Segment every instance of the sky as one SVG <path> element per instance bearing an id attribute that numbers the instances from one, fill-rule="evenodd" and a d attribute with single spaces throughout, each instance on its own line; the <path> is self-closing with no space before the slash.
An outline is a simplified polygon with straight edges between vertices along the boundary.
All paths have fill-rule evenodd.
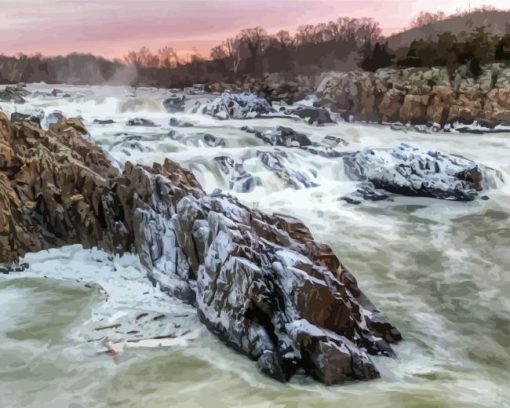
<path id="1" fill-rule="evenodd" d="M 166 45 L 170 46 L 184 54 L 196 50 L 203 55 L 208 55 L 210 48 L 244 28 L 261 26 L 271 33 L 284 29 L 292 32 L 300 25 L 331 21 L 341 16 L 356 17 L 371 17 L 379 21 L 385 35 L 397 32 L 408 26 L 410 21 L 422 10 L 432 12 L 443 11 L 448 14 L 486 4 L 501 8 L 509 8 L 509 0 L 430 0 L 424 1 L 402 0 L 183 0 L 0 0 L 0 53 L 11 55 L 20 52 L 27 54 L 39 52 L 45 55 L 56 55 L 74 52 L 88 52 L 109 58 L 122 57 L 130 50 L 146 46 L 154 50 Z"/>

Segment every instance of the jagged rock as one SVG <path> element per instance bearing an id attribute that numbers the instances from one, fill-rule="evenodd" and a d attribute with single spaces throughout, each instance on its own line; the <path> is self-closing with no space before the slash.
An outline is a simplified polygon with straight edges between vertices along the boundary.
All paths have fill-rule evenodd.
<path id="1" fill-rule="evenodd" d="M 232 157 L 228 156 L 219 156 L 214 158 L 214 161 L 217 163 L 222 174 L 226 175 L 230 174 L 230 173 L 234 166 L 235 161 Z"/>
<path id="2" fill-rule="evenodd" d="M 183 95 L 181 96 L 174 94 L 168 98 L 163 101 L 163 105 L 167 112 L 171 113 L 182 112 L 185 110 L 185 96 Z"/>
<path id="3" fill-rule="evenodd" d="M 128 137 L 119 143 L 114 145 L 114 147 L 120 149 L 125 155 L 130 156 L 133 151 L 142 152 L 151 152 L 154 150 L 148 146 L 143 144 L 138 140 L 133 139 L 133 137 Z"/>
<path id="4" fill-rule="evenodd" d="M 320 97 L 318 104 L 329 107 L 334 112 L 338 112 L 345 118 L 374 122 L 429 123 L 439 123 L 441 127 L 458 122 L 470 124 L 475 121 L 486 120 L 509 124 L 510 120 L 509 92 L 510 84 L 510 70 L 499 63 L 483 66 L 481 74 L 476 78 L 469 76 L 467 72 L 456 72 L 451 79 L 446 68 L 410 68 L 402 69 L 388 68 L 380 69 L 375 72 L 336 72 L 324 73 L 320 78 L 317 93 Z"/>
<path id="5" fill-rule="evenodd" d="M 150 127 L 154 127 L 158 126 L 152 121 L 144 118 L 135 118 L 128 120 L 126 124 L 128 126 L 135 126 Z"/>
<path id="6" fill-rule="evenodd" d="M 39 124 L 40 124 L 41 119 L 39 116 L 24 114 L 17 112 L 15 112 L 11 114 L 11 119 L 10 117 L 11 123 L 13 123 L 26 121 L 33 122 Z"/>
<path id="7" fill-rule="evenodd" d="M 232 191 L 244 193 L 251 192 L 256 186 L 261 185 L 261 181 L 259 177 L 254 176 L 244 169 L 243 161 L 237 162 L 232 158 L 228 156 L 219 156 L 214 158 L 215 162 L 217 163 L 222 174 L 229 177 L 229 187 Z"/>
<path id="8" fill-rule="evenodd" d="M 219 97 L 205 105 L 200 107 L 201 112 L 222 119 L 241 119 L 258 117 L 262 115 L 267 115 L 275 112 L 274 108 L 271 105 L 266 99 L 258 97 L 256 95 L 248 93 L 237 93 L 233 94 L 226 92 Z"/>
<path id="9" fill-rule="evenodd" d="M 490 90 L 487 94 L 487 98 L 484 107 L 484 115 L 488 120 L 500 122 L 506 124 L 510 124 L 510 85 L 506 88 L 498 88 Z"/>
<path id="10" fill-rule="evenodd" d="M 340 145 L 344 146 L 348 146 L 349 143 L 344 139 L 336 136 L 327 135 L 329 136 L 325 136 L 322 142 L 325 146 L 332 148 L 336 147 Z"/>
<path id="11" fill-rule="evenodd" d="M 0 100 L 3 101 L 12 102 L 22 104 L 26 102 L 24 98 L 30 94 L 30 92 L 20 86 L 5 86 L 4 90 L 0 90 Z"/>
<path id="12" fill-rule="evenodd" d="M 210 147 L 225 147 L 225 140 L 222 138 L 217 137 L 211 134 L 206 133 L 202 133 L 198 135 L 202 137 L 205 144 Z"/>
<path id="13" fill-rule="evenodd" d="M 392 201 L 392 199 L 385 193 L 379 190 L 375 189 L 373 184 L 369 182 L 362 182 L 357 188 L 355 192 L 345 196 L 341 197 L 340 199 L 347 202 L 351 204 L 360 204 L 363 200 L 374 201 L 383 201 L 387 200 Z"/>
<path id="14" fill-rule="evenodd" d="M 307 151 L 312 154 L 320 156 L 327 158 L 333 158 L 342 157 L 345 153 L 340 152 L 328 146 L 325 146 L 317 143 L 313 143 L 312 146 L 306 146 L 302 149 Z"/>
<path id="15" fill-rule="evenodd" d="M 480 191 L 490 188 L 495 188 L 502 177 L 499 172 L 466 159 L 433 151 L 426 151 L 403 143 L 390 151 L 366 149 L 347 155 L 343 157 L 347 174 L 353 179 L 370 181 L 377 188 L 401 195 L 422 196 L 453 200 L 467 201 L 474 200 Z"/>
<path id="16" fill-rule="evenodd" d="M 44 117 L 44 122 L 46 126 L 47 127 L 52 126 L 50 125 L 55 124 L 64 119 L 64 115 L 59 111 L 53 111 L 53 112 L 49 114 Z"/>
<path id="17" fill-rule="evenodd" d="M 306 135 L 299 133 L 288 127 L 279 126 L 273 129 L 261 132 L 256 132 L 255 135 L 269 144 L 275 146 L 298 147 L 303 147 L 312 145 L 312 143 Z"/>
<path id="18" fill-rule="evenodd" d="M 404 123 L 410 122 L 413 123 L 427 123 L 427 108 L 429 100 L 429 95 L 415 95 L 409 94 L 404 97 L 402 105 L 400 109 L 400 121 Z"/>
<path id="19" fill-rule="evenodd" d="M 262 151 L 257 151 L 257 157 L 259 157 L 264 166 L 275 174 L 287 185 L 297 189 L 304 187 L 307 188 L 319 186 L 318 184 L 313 182 L 304 172 L 288 168 L 288 164 L 284 164 L 284 160 L 287 157 L 285 152 L 276 151 L 272 152 Z"/>
<path id="20" fill-rule="evenodd" d="M 4 265 L 0 265 L 0 274 L 8 274 L 12 273 L 21 272 L 25 270 L 29 267 L 29 264 L 25 262 L 21 263 L 15 262 L 13 263 Z"/>
<path id="21" fill-rule="evenodd" d="M 284 382 L 298 369 L 327 384 L 336 384 L 347 380 L 376 378 L 379 374 L 369 355 L 394 355 L 389 344 L 401 340 L 400 334 L 363 294 L 352 274 L 342 265 L 329 246 L 316 242 L 309 231 L 298 219 L 278 214 L 269 215 L 245 206 L 232 197 L 216 192 L 206 195 L 190 171 L 169 160 L 151 167 L 126 163 L 121 170 L 111 162 L 106 153 L 93 143 L 80 120 L 63 118 L 45 131 L 35 123 L 24 121 L 11 124 L 4 114 L 0 114 L 0 262 L 11 262 L 28 252 L 71 244 L 82 244 L 85 248 L 98 247 L 112 253 L 136 252 L 147 269 L 149 278 L 163 290 L 196 306 L 201 321 L 225 343 L 256 361 L 263 372 Z M 464 179 L 476 176 L 465 172 Z"/>
<path id="22" fill-rule="evenodd" d="M 330 114 L 327 110 L 323 108 L 309 107 L 298 107 L 298 108 L 286 111 L 290 114 L 294 114 L 303 119 L 307 120 L 309 124 L 321 125 L 329 123 L 333 123 Z"/>

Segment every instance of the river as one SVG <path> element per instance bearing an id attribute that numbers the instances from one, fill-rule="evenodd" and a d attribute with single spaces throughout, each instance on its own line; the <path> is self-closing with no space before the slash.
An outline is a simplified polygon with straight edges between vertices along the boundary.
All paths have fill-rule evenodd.
<path id="1" fill-rule="evenodd" d="M 135 256 L 112 257 L 100 251 L 72 246 L 25 256 L 30 267 L 23 272 L 0 276 L 0 404 L 1 408 L 157 407 L 414 407 L 510 407 L 510 187 L 508 183 L 488 192 L 489 201 L 456 202 L 424 198 L 394 197 L 394 201 L 370 202 L 354 205 L 338 199 L 355 189 L 355 183 L 346 178 L 340 159 L 324 158 L 299 149 L 268 146 L 241 127 L 269 128 L 279 125 L 289 126 L 318 142 L 328 135 L 343 139 L 337 150 L 350 151 L 369 146 L 375 148 L 393 147 L 402 142 L 463 156 L 500 170 L 506 180 L 510 180 L 510 132 L 486 134 L 434 133 L 392 130 L 387 127 L 365 124 L 341 123 L 319 127 L 284 118 L 221 121 L 208 116 L 190 113 L 167 114 L 161 103 L 170 91 L 113 87 L 62 87 L 60 96 L 33 94 L 23 106 L 0 102 L 1 110 L 30 113 L 44 111 L 46 117 L 56 109 L 67 116 L 81 116 L 93 138 L 117 160 L 150 164 L 168 157 L 191 169 L 206 191 L 223 188 L 247 204 L 271 212 L 288 213 L 305 221 L 317 239 L 330 244 L 339 258 L 355 274 L 362 289 L 402 333 L 405 340 L 395 347 L 398 359 L 374 358 L 381 375 L 379 380 L 328 387 L 299 376 L 282 385 L 260 374 L 253 362 L 227 348 L 201 325 L 193 308 L 167 296 L 151 285 Z M 310 188 L 289 186 L 261 163 L 256 151 L 283 151 L 286 167 L 303 172 L 316 186 Z M 258 181 L 252 192 L 242 192 L 221 173 L 215 157 L 228 155 L 243 165 Z M 129 330 L 143 336 L 173 332 L 178 337 L 165 342 L 124 342 L 116 355 L 104 353 L 106 341 L 121 341 Z M 126 121 L 137 116 L 152 120 L 157 127 L 126 127 Z M 170 128 L 169 117 L 192 123 L 191 127 Z M 27 87 L 31 91 L 49 92 L 55 87 L 37 83 Z M 204 133 L 223 139 L 222 143 L 204 143 Z M 108 124 L 93 123 L 97 119 L 114 121 Z M 135 148 L 124 140 L 139 142 Z"/>

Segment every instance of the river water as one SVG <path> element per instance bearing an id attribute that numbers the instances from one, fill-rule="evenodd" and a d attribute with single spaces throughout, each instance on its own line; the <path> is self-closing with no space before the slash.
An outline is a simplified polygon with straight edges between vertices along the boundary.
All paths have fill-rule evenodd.
<path id="1" fill-rule="evenodd" d="M 61 111 L 66 116 L 82 116 L 93 138 L 117 159 L 150 164 L 168 157 L 191 169 L 208 192 L 218 188 L 230 190 L 229 177 L 223 176 L 214 158 L 226 155 L 244 163 L 244 168 L 260 180 L 252 192 L 229 191 L 247 204 L 267 211 L 288 213 L 303 219 L 318 240 L 329 243 L 344 264 L 355 274 L 362 289 L 402 332 L 405 340 L 395 348 L 399 359 L 375 358 L 382 376 L 379 380 L 327 387 L 299 376 L 283 385 L 260 375 L 254 363 L 227 348 L 200 324 L 193 309 L 163 294 L 151 285 L 135 256 L 111 257 L 103 252 L 74 246 L 25 256 L 30 266 L 25 272 L 0 276 L 0 408 L 35 407 L 300 407 L 510 407 L 510 188 L 508 183 L 487 193 L 489 201 L 458 202 L 396 196 L 392 202 L 367 202 L 357 206 L 338 199 L 356 187 L 345 177 L 341 160 L 323 158 L 298 149 L 269 147 L 241 127 L 269 128 L 279 125 L 289 126 L 318 142 L 328 135 L 344 139 L 336 149 L 350 151 L 364 147 L 385 148 L 404 142 L 463 156 L 500 170 L 510 181 L 510 133 L 475 135 L 447 133 L 429 134 L 412 131 L 396 131 L 380 126 L 346 123 L 318 127 L 287 119 L 264 119 L 220 121 L 207 116 L 189 113 L 167 114 L 161 104 L 168 90 L 61 86 L 66 95 L 29 97 L 26 105 L 0 104 L 0 108 L 9 112 Z M 279 149 L 286 154 L 285 164 L 306 174 L 317 186 L 309 188 L 290 187 L 263 166 L 255 152 Z M 139 116 L 154 121 L 158 127 L 128 127 L 125 121 Z M 171 116 L 194 124 L 170 134 L 169 120 Z M 203 141 L 203 132 L 225 140 L 223 145 L 212 147 Z M 121 143 L 127 136 L 135 136 L 143 151 Z M 29 85 L 31 91 L 51 92 L 52 86 Z M 177 337 L 153 342 L 147 338 L 167 334 Z M 113 119 L 114 124 L 94 124 L 95 119 Z M 109 347 L 115 347 L 116 353 L 103 353 Z"/>

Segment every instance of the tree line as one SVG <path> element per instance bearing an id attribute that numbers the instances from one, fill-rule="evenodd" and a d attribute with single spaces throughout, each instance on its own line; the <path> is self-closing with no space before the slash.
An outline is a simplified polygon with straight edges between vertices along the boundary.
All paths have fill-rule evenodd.
<path id="1" fill-rule="evenodd" d="M 124 59 L 112 61 L 91 55 L 73 54 L 63 57 L 44 57 L 40 54 L 28 56 L 22 54 L 15 57 L 0 56 L 0 82 L 90 83 L 118 82 L 169 87 L 187 86 L 196 83 L 231 82 L 245 78 L 257 78 L 266 73 L 279 73 L 291 79 L 298 75 L 315 75 L 325 71 L 362 69 L 371 71 L 394 65 L 405 67 L 430 66 L 447 66 L 452 73 L 459 65 L 468 64 L 472 74 L 477 75 L 482 65 L 493 61 L 510 61 L 510 24 L 507 24 L 507 34 L 498 36 L 488 33 L 482 26 L 468 34 L 455 35 L 447 32 L 439 34 L 434 40 L 420 39 L 398 50 L 390 50 L 382 34 L 379 23 L 373 19 L 342 17 L 327 23 L 299 26 L 294 34 L 282 30 L 272 35 L 260 27 L 245 29 L 212 48 L 208 59 L 195 52 L 184 59 L 173 48 L 166 46 L 153 53 L 147 46 L 128 53 Z M 417 27 L 445 19 L 444 13 L 421 13 L 412 21 L 412 25 Z"/>
<path id="2" fill-rule="evenodd" d="M 466 66 L 468 71 L 475 76 L 481 75 L 481 65 L 496 62 L 510 62 L 510 25 L 507 25 L 507 33 L 501 36 L 491 34 L 483 27 L 477 28 L 469 34 L 463 33 L 457 36 L 449 32 L 440 33 L 436 40 L 421 40 L 414 41 L 405 49 L 401 50 L 400 57 L 395 58 L 394 63 L 399 66 L 412 67 L 421 67 L 444 66 L 452 73 L 460 66 Z"/>

